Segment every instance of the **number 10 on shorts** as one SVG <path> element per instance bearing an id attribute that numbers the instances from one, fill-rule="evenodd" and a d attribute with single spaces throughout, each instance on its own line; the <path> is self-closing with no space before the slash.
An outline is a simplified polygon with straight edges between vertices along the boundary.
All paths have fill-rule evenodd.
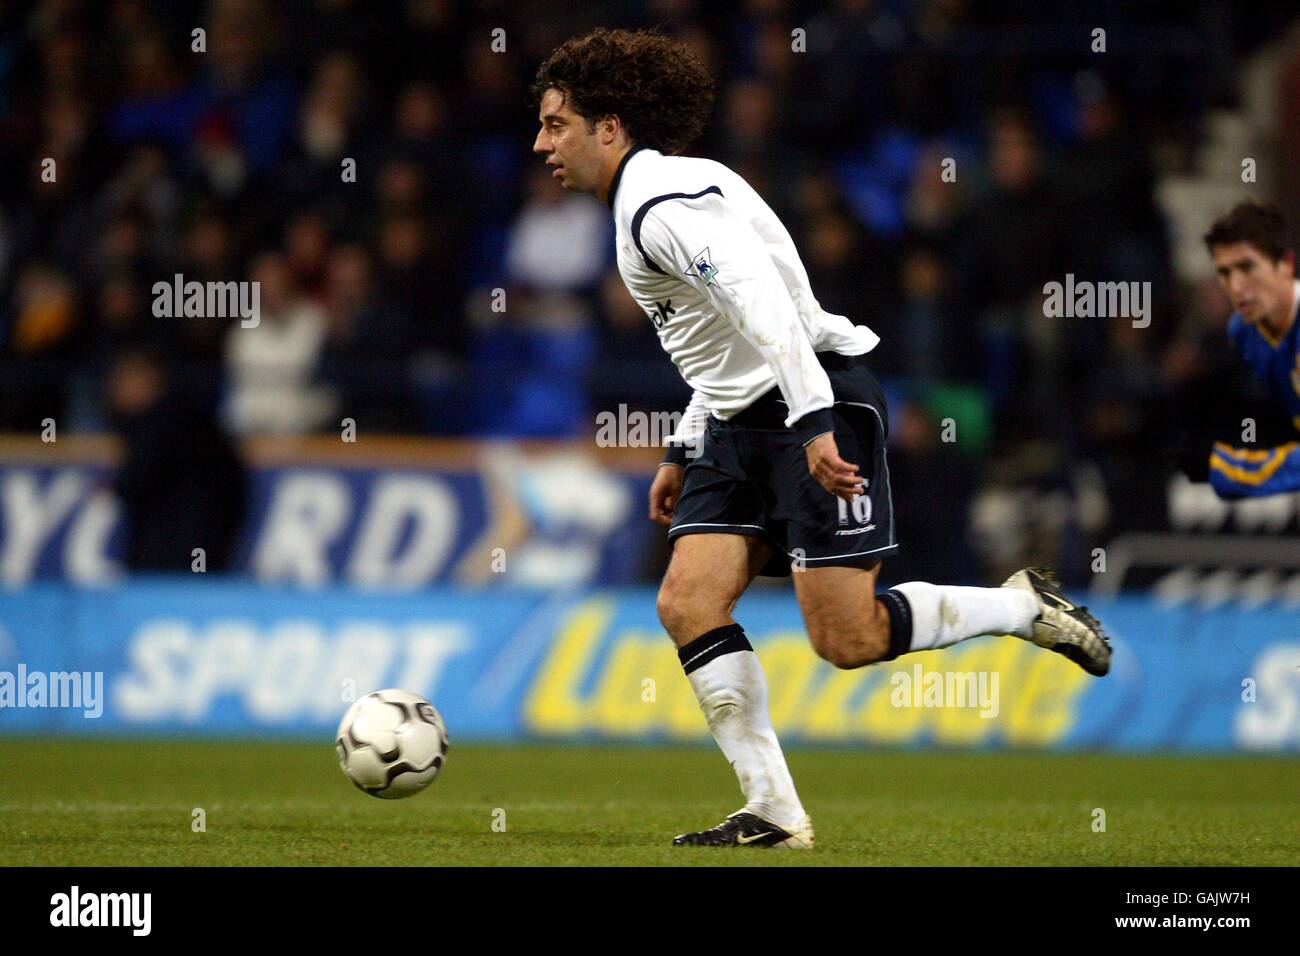
<path id="1" fill-rule="evenodd" d="M 837 496 L 837 501 L 839 512 L 839 524 L 846 527 L 850 522 L 850 509 L 854 523 L 864 525 L 871 521 L 872 507 L 871 499 L 867 495 L 859 494 L 854 496 L 851 502 Z"/>

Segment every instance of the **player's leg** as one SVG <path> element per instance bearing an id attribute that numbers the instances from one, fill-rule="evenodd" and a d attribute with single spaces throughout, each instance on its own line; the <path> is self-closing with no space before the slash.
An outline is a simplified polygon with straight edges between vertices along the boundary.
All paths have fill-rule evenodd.
<path id="1" fill-rule="evenodd" d="M 716 742 L 734 768 L 746 800 L 745 807 L 716 828 L 680 836 L 674 843 L 696 845 L 812 846 L 812 827 L 801 804 L 770 719 L 766 682 L 762 667 L 742 629 L 731 616 L 736 602 L 771 554 L 770 547 L 763 539 L 748 534 L 683 534 L 675 538 L 673 554 L 656 602 L 660 619 L 677 646 L 680 659 Z"/>
<path id="2" fill-rule="evenodd" d="M 898 548 L 894 534 L 892 498 L 886 457 L 883 400 L 868 372 L 846 382 L 857 391 L 852 400 L 838 402 L 833 411 L 836 443 L 844 460 L 860 465 L 866 491 L 850 504 L 833 496 L 808 475 L 800 448 L 788 467 L 799 474 L 798 486 L 780 489 L 788 498 L 782 509 L 798 516 L 787 535 L 794 558 L 796 591 L 813 646 L 822 657 L 840 667 L 850 668 L 896 657 L 902 653 L 940 648 L 984 634 L 1012 634 L 1061 653 L 1095 676 L 1107 673 L 1112 652 L 1096 619 L 1066 598 L 1053 574 L 1045 569 L 1023 569 L 998 588 L 939 585 L 918 581 L 902 583 L 877 596 L 876 581 L 880 560 Z"/>
<path id="3" fill-rule="evenodd" d="M 1014 635 L 1062 654 L 1096 676 L 1108 673 L 1111 650 L 1097 621 L 1081 606 L 1074 606 L 1064 595 L 1052 572 L 1038 568 L 1025 569 L 1012 576 L 1003 587 L 992 588 L 940 585 L 917 581 L 900 584 L 880 594 L 874 593 L 879 564 L 872 568 L 826 567 L 796 573 L 795 587 L 812 647 L 822 658 L 840 668 L 855 668 L 910 652 L 943 648 L 980 635 Z"/>
<path id="4" fill-rule="evenodd" d="M 942 648 L 976 636 L 988 634 L 1013 634 L 1030 640 L 1041 608 L 1031 593 L 1014 587 L 988 588 L 936 585 L 925 582 L 906 582 L 877 596 L 875 587 L 880 562 L 868 568 L 841 566 L 809 568 L 794 575 L 795 588 L 812 646 L 821 657 L 839 668 L 855 668 L 910 652 Z"/>
<path id="5" fill-rule="evenodd" d="M 735 625 L 731 611 L 770 555 L 770 546 L 759 536 L 725 533 L 681 534 L 675 538 L 670 562 L 658 593 L 657 610 L 660 621 L 680 650 L 704 634 L 719 628 Z"/>

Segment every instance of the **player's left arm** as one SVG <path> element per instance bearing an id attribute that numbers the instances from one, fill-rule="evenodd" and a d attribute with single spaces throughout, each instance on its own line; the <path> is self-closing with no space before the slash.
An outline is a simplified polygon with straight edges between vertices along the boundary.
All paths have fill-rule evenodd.
<path id="1" fill-rule="evenodd" d="M 1285 422 L 1282 416 L 1266 415 L 1260 422 L 1266 444 L 1245 446 L 1233 439 L 1213 441 L 1208 460 L 1208 479 L 1217 495 L 1226 501 L 1300 491 L 1300 441 L 1283 439 L 1283 433 L 1291 433 L 1296 421 Z M 1260 333 L 1247 325 L 1237 314 L 1229 322 L 1228 335 L 1231 345 L 1258 382 L 1268 383 L 1271 351 L 1262 354 L 1258 348 L 1251 349 Z M 1295 386 L 1300 392 L 1300 356 L 1298 356 Z M 1247 418 L 1260 418 L 1254 410 L 1243 404 L 1239 408 L 1248 409 Z M 1278 401 L 1277 392 L 1270 391 L 1272 401 Z M 1227 417 L 1240 421 L 1240 414 Z"/>
<path id="2" fill-rule="evenodd" d="M 651 208 L 641 223 L 640 239 L 647 256 L 661 269 L 691 282 L 761 355 L 775 377 L 789 410 L 785 424 L 795 430 L 805 448 L 811 473 L 829 491 L 847 500 L 862 491 L 858 465 L 841 460 L 834 438 L 831 408 L 834 400 L 828 375 L 820 365 L 787 289 L 761 238 L 750 224 L 733 213 L 721 196 L 710 194 L 701 197 L 667 200 Z"/>

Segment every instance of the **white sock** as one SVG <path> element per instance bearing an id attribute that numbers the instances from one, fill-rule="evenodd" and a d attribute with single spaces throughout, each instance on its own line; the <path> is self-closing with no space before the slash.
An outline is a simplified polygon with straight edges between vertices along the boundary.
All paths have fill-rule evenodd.
<path id="1" fill-rule="evenodd" d="M 680 650 L 681 660 L 716 742 L 734 769 L 746 800 L 745 810 L 781 827 L 794 827 L 805 815 L 770 719 L 766 681 L 761 665 L 738 624 L 712 631 Z"/>
<path id="2" fill-rule="evenodd" d="M 973 637 L 989 634 L 1011 634 L 1025 638 L 1032 636 L 1032 625 L 1040 610 L 1038 602 L 1029 592 L 1016 588 L 990 588 L 938 585 L 922 582 L 907 582 L 891 589 L 902 594 L 910 605 L 912 628 L 910 651 L 918 651 L 945 647 Z"/>

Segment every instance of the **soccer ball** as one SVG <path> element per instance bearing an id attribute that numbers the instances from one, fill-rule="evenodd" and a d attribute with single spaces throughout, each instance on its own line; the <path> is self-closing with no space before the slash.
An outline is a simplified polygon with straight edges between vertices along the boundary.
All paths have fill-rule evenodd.
<path id="1" fill-rule="evenodd" d="M 422 696 L 400 689 L 387 689 L 368 694 L 354 702 L 344 714 L 337 731 L 336 747 L 343 772 L 361 790 L 376 797 L 394 799 L 411 796 L 425 789 L 437 776 L 445 763 L 449 742 L 444 722 L 437 710 Z"/>

